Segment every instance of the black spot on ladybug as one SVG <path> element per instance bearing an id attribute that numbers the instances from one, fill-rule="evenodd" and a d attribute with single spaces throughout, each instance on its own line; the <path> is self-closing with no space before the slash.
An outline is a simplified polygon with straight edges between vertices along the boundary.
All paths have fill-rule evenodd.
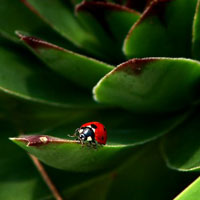
<path id="1" fill-rule="evenodd" d="M 104 139 L 103 135 L 101 139 L 104 140 Z"/>
<path id="2" fill-rule="evenodd" d="M 91 124 L 91 127 L 95 129 L 98 127 L 94 124 Z"/>

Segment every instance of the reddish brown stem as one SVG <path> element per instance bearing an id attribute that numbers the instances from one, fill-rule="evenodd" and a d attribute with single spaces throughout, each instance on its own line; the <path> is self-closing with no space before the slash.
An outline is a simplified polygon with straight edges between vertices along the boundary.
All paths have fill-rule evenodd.
<path id="1" fill-rule="evenodd" d="M 63 199 L 59 193 L 57 189 L 49 177 L 43 166 L 38 159 L 34 156 L 29 154 L 29 155 L 36 167 L 40 173 L 45 182 L 51 191 L 56 200 L 63 200 Z"/>

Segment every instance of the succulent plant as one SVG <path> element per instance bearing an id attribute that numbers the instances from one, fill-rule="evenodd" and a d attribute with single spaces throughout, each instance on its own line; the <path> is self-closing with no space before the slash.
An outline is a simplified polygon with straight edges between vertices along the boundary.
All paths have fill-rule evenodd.
<path id="1" fill-rule="evenodd" d="M 200 98 L 199 94 L 200 76 L 200 0 L 116 0 L 111 1 L 49 0 L 1 0 L 0 13 L 0 120 L 1 127 L 0 199 L 10 200 L 33 199 L 97 199 L 102 200 L 109 199 L 131 199 L 138 200 L 155 199 L 196 200 L 200 199 L 200 181 L 198 174 L 200 167 L 200 122 L 199 108 Z M 106 145 L 93 148 L 86 145 L 82 146 L 78 141 L 68 136 L 84 123 L 98 120 L 106 126 L 108 134 L 108 140 Z"/>

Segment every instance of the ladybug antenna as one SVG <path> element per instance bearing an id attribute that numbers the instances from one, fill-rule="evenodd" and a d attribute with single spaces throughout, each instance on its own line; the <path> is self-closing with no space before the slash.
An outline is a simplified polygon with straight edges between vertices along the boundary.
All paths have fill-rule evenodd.
<path id="1" fill-rule="evenodd" d="M 80 128 L 77 128 L 74 133 L 73 135 L 68 134 L 68 137 L 77 137 L 77 135 L 79 132 L 78 133 L 79 129 Z"/>

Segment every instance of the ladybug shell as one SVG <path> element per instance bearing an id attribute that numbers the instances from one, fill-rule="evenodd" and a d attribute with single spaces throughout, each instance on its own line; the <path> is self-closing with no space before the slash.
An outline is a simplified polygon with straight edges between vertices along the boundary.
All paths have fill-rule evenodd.
<path id="1" fill-rule="evenodd" d="M 106 129 L 103 124 L 102 124 L 99 122 L 89 122 L 84 124 L 80 127 L 82 128 L 83 127 L 88 127 L 88 126 L 92 128 L 94 128 L 92 129 L 96 131 L 94 133 L 95 135 L 95 140 L 100 144 L 104 144 L 105 146 L 107 139 L 107 133 Z"/>

